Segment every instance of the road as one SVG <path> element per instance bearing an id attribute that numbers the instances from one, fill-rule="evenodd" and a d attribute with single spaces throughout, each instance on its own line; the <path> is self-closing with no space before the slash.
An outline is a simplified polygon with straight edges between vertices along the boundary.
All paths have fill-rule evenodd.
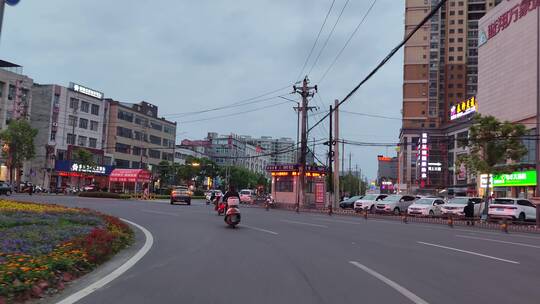
<path id="1" fill-rule="evenodd" d="M 111 283 L 82 299 L 79 303 L 276 303 L 534 303 L 540 302 L 540 235 L 507 234 L 417 223 L 405 224 L 391 221 L 312 214 L 254 208 L 242 208 L 242 222 L 238 229 L 226 228 L 223 219 L 201 201 L 194 201 L 191 206 L 170 205 L 166 202 L 148 202 L 34 195 L 19 198 L 29 201 L 52 202 L 72 206 L 91 208 L 130 220 L 148 229 L 154 237 L 153 247 L 136 265 Z"/>

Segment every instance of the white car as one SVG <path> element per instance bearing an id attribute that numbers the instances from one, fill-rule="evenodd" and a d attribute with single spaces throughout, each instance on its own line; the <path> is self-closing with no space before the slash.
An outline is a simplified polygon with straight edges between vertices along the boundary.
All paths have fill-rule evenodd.
<path id="1" fill-rule="evenodd" d="M 368 194 L 363 197 L 359 199 L 354 202 L 354 210 L 357 212 L 367 209 L 372 213 L 374 212 L 375 208 L 375 204 L 379 201 L 387 197 L 389 195 L 383 194 Z"/>
<path id="2" fill-rule="evenodd" d="M 416 199 L 416 197 L 412 195 L 390 195 L 385 198 L 376 204 L 375 211 L 378 212 L 399 214 L 402 212 L 406 212 L 407 208 L 412 204 L 413 204 Z"/>
<path id="3" fill-rule="evenodd" d="M 500 219 L 505 218 L 513 220 L 518 220 L 522 222 L 529 220 L 536 220 L 536 206 L 532 203 L 526 199 L 508 198 L 495 198 L 489 206 L 488 214 L 489 218 L 495 218 Z"/>
<path id="4" fill-rule="evenodd" d="M 408 214 L 413 215 L 433 216 L 437 216 L 441 214 L 441 207 L 446 203 L 443 199 L 436 197 L 422 197 L 414 202 L 413 204 L 408 207 L 407 212 Z"/>
<path id="5" fill-rule="evenodd" d="M 240 191 L 240 202 L 245 204 L 249 204 L 253 203 L 253 199 L 254 193 L 252 190 L 246 189 L 244 189 Z"/>
<path id="6" fill-rule="evenodd" d="M 210 191 L 206 193 L 206 200 L 207 202 L 211 202 L 211 197 L 213 193 L 216 196 L 223 196 L 223 192 L 222 194 L 221 190 L 210 190 Z"/>
<path id="7" fill-rule="evenodd" d="M 453 197 L 445 204 L 441 208 L 441 214 L 444 216 L 464 216 L 464 209 L 470 200 L 474 205 L 474 216 L 476 217 L 480 216 L 484 208 L 484 204 L 482 198 L 476 197 Z"/>

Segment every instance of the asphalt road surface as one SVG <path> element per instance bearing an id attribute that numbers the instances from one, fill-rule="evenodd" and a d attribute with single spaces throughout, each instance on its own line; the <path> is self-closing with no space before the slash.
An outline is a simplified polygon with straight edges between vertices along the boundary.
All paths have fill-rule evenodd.
<path id="1" fill-rule="evenodd" d="M 13 198 L 91 208 L 130 220 L 148 229 L 154 237 L 153 247 L 136 265 L 111 283 L 82 299 L 79 303 L 247 303 L 451 303 L 540 303 L 540 235 L 512 234 L 415 223 L 404 224 L 392 221 L 312 214 L 254 208 L 241 208 L 242 222 L 237 229 L 227 228 L 222 217 L 218 217 L 211 206 L 206 206 L 203 201 L 194 201 L 191 206 L 171 205 L 166 202 L 149 202 L 34 195 Z"/>

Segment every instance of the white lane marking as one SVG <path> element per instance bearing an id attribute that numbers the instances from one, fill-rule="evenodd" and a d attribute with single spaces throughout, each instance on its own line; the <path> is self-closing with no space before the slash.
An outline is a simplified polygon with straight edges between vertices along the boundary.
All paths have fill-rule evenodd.
<path id="1" fill-rule="evenodd" d="M 466 232 L 473 234 L 477 234 L 475 233 L 482 234 L 492 235 L 503 236 L 510 236 L 506 234 L 501 233 L 503 232 L 496 233 L 498 232 L 481 231 L 476 229 L 472 230 L 462 229 L 458 229 L 454 228 L 453 230 L 455 231 Z M 524 235 L 516 233 L 510 233 L 511 237 L 518 237 L 530 239 L 540 240 L 540 238 L 538 237 Z"/>
<path id="2" fill-rule="evenodd" d="M 145 237 L 145 243 L 141 249 L 133 256 L 127 261 L 115 270 L 99 280 L 95 282 L 83 289 L 71 295 L 56 303 L 59 304 L 70 304 L 75 303 L 85 297 L 102 287 L 106 285 L 117 278 L 132 267 L 141 259 L 146 255 L 153 245 L 154 240 L 152 234 L 145 228 L 131 221 L 124 219 L 120 219 L 138 228 L 144 233 Z"/>
<path id="3" fill-rule="evenodd" d="M 520 264 L 520 263 L 516 261 L 499 258 L 475 252 L 445 246 L 436 244 L 429 243 L 418 241 L 419 244 L 441 248 L 450 250 L 469 254 L 487 258 L 504 262 L 515 264 Z"/>
<path id="4" fill-rule="evenodd" d="M 424 300 L 404 287 L 386 277 L 379 273 L 355 261 L 348 261 L 353 265 L 373 276 L 386 284 L 391 287 L 416 304 L 428 304 L 428 302 Z"/>
<path id="5" fill-rule="evenodd" d="M 512 242 L 499 240 L 493 239 L 484 238 L 471 236 L 461 235 L 456 235 L 456 237 L 471 239 L 488 241 L 493 242 L 499 243 L 506 244 L 521 246 L 527 247 L 540 249 L 540 246 L 532 245 L 531 244 Z"/>
<path id="6" fill-rule="evenodd" d="M 258 231 L 267 233 L 275 235 L 278 235 L 279 233 L 272 231 L 256 227 L 250 226 L 243 224 L 241 226 L 246 228 Z"/>
<path id="7" fill-rule="evenodd" d="M 286 222 L 288 223 L 304 225 L 311 226 L 315 227 L 328 228 L 328 226 L 316 224 L 309 223 L 296 221 L 286 220 L 281 220 L 282 222 Z"/>
<path id="8" fill-rule="evenodd" d="M 142 209 L 141 211 L 146 213 L 150 213 L 164 215 L 174 216 L 178 216 L 178 215 L 173 213 L 169 213 L 157 211 L 152 210 Z"/>

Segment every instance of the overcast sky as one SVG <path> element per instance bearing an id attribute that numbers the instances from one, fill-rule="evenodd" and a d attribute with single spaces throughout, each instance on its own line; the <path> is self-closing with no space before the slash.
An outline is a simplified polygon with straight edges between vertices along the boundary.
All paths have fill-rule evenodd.
<path id="1" fill-rule="evenodd" d="M 24 66 L 24 71 L 38 83 L 53 83 L 67 86 L 71 80 L 105 93 L 107 97 L 126 102 L 148 101 L 159 106 L 160 115 L 178 121 L 177 140 L 204 138 L 209 131 L 257 136 L 296 137 L 296 115 L 292 108 L 294 104 L 278 98 L 223 110 L 190 116 L 171 115 L 227 105 L 290 85 L 296 80 L 332 1 L 266 0 L 198 1 L 176 0 L 147 1 L 139 0 L 92 1 L 72 0 L 22 0 L 18 6 L 6 8 L 0 46 L 1 58 Z M 352 0 L 348 4 L 327 45 L 309 76 L 313 84 L 318 84 L 320 96 L 309 103 L 327 110 L 332 100 L 343 98 L 403 37 L 404 1 L 379 0 L 345 51 L 323 82 L 319 80 L 371 4 L 372 0 Z M 348 102 L 344 104 L 343 110 L 394 117 L 399 117 L 402 101 L 403 56 L 401 51 Z M 397 142 L 401 120 L 373 118 L 343 113 L 341 117 L 342 138 L 366 142 Z M 359 166 L 370 179 L 377 175 L 377 154 L 395 155 L 395 148 L 346 146 L 346 153 L 352 152 L 352 167 Z M 337 0 L 311 59 L 316 57 L 346 0 Z M 310 136 L 319 139 L 328 135 L 327 125 L 315 128 Z M 240 115 L 225 117 L 229 114 L 270 106 L 276 106 Z M 293 88 L 288 88 L 265 97 L 288 94 Z M 325 146 L 316 146 L 316 151 L 322 161 Z M 223 118 L 204 121 L 193 121 L 217 116 Z M 308 72 L 313 64 L 312 59 L 307 66 Z M 312 116 L 311 123 L 320 116 Z M 288 95 L 295 100 L 299 96 Z"/>

